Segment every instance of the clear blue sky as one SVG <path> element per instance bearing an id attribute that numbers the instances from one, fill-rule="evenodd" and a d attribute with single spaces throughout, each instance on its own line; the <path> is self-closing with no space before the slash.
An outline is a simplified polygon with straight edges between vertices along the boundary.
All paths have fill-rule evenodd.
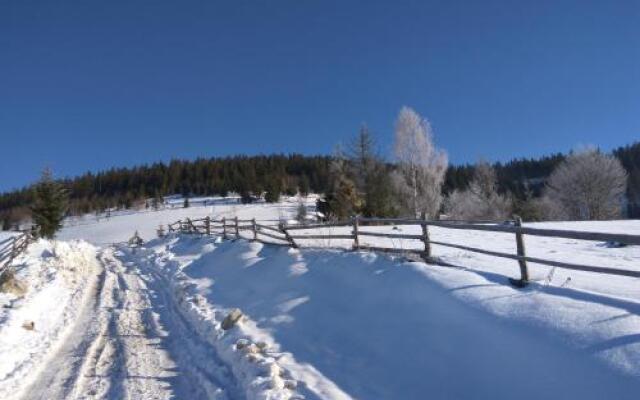
<path id="1" fill-rule="evenodd" d="M 367 123 L 387 153 L 391 145 L 394 118 L 402 105 L 410 105 L 433 122 L 437 143 L 448 151 L 454 163 L 483 159 L 498 160 L 564 151 L 579 145 L 594 144 L 606 150 L 640 139 L 640 1 L 631 1 L 346 1 L 276 1 L 101 0 L 57 1 L 4 0 L 0 8 L 0 191 L 21 186 L 35 179 L 44 166 L 51 166 L 59 176 L 75 175 L 86 171 L 162 160 L 243 153 L 300 152 L 310 154 L 330 152 L 335 143 L 354 135 L 362 121 Z"/>

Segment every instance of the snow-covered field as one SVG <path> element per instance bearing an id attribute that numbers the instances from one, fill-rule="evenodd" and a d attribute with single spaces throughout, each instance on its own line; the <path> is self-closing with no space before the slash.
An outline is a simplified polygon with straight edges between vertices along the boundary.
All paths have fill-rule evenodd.
<path id="1" fill-rule="evenodd" d="M 327 246 L 351 247 L 351 241 L 300 241 L 311 248 L 292 249 L 242 240 L 221 242 L 218 238 L 173 235 L 155 240 L 157 225 L 208 215 L 273 220 L 292 219 L 299 202 L 294 197 L 279 204 L 236 205 L 231 199 L 192 199 L 190 208 L 181 208 L 182 200 L 173 198 L 174 209 L 114 214 L 109 218 L 90 216 L 67 221 L 56 245 L 42 240 L 32 245 L 27 255 L 16 261 L 19 277 L 30 285 L 23 300 L 0 293 L 0 300 L 9 307 L 0 309 L 0 398 L 154 398 L 287 399 L 560 398 L 636 398 L 640 388 L 640 280 L 529 265 L 534 283 L 522 290 L 507 285 L 507 276 L 518 277 L 517 262 L 433 245 L 433 254 L 455 267 L 436 266 L 381 254 L 322 249 Z M 527 251 L 530 256 L 580 263 L 640 270 L 640 247 L 613 248 L 601 243 L 525 236 Z M 431 239 L 500 251 L 515 251 L 514 235 L 431 228 Z M 640 220 L 588 223 L 542 223 L 538 227 L 640 234 Z M 420 242 L 367 238 L 361 243 L 414 249 Z M 238 326 L 226 331 L 220 325 L 234 307 L 245 313 Z M 122 244 L 137 230 L 147 241 L 142 248 L 131 249 Z M 416 227 L 398 226 L 394 231 L 417 233 Z M 34 320 L 35 330 L 23 329 L 22 324 Z M 387 230 L 391 227 L 362 227 L 367 230 Z"/>
<path id="2" fill-rule="evenodd" d="M 67 220 L 64 227 L 57 237 L 61 240 L 78 239 L 86 240 L 97 245 L 103 246 L 126 241 L 137 231 L 146 240 L 156 237 L 158 226 L 163 225 L 166 230 L 168 224 L 180 220 L 200 218 L 213 215 L 217 218 L 227 217 L 252 218 L 263 220 L 277 220 L 281 218 L 292 218 L 295 214 L 300 200 L 294 197 L 285 198 L 278 204 L 261 203 L 242 205 L 237 197 L 217 198 L 198 198 L 190 199 L 191 205 L 188 209 L 182 207 L 183 201 L 179 198 L 168 202 L 168 206 L 157 211 L 150 210 L 113 212 L 110 217 L 90 215 L 78 218 Z M 311 195 L 304 200 L 308 206 L 314 206 L 316 197 Z"/>

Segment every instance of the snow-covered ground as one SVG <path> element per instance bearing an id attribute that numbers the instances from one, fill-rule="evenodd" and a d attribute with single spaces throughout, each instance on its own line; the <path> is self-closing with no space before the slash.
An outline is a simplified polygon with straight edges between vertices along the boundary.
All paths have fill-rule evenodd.
<path id="1" fill-rule="evenodd" d="M 188 277 L 193 291 L 220 308 L 240 307 L 250 318 L 241 329 L 250 340 L 267 342 L 274 351 L 283 353 L 280 362 L 307 391 L 320 398 L 406 399 L 435 398 L 512 398 L 516 390 L 518 398 L 635 398 L 640 387 L 640 339 L 637 334 L 640 323 L 637 310 L 615 298 L 607 301 L 579 292 L 567 294 L 571 289 L 557 291 L 535 286 L 522 291 L 494 281 L 493 277 L 467 270 L 431 266 L 421 263 L 405 262 L 366 252 L 352 253 L 323 250 L 296 250 L 242 241 L 215 244 L 211 238 L 180 237 L 153 241 L 147 245 L 156 253 L 152 258 L 160 270 Z"/>
<path id="2" fill-rule="evenodd" d="M 11 398 L 42 370 L 50 366 L 48 359 L 50 352 L 74 334 L 72 326 L 81 318 L 91 300 L 90 292 L 96 281 L 99 268 L 95 247 L 84 242 L 60 242 L 56 243 L 40 240 L 29 247 L 28 251 L 13 263 L 19 266 L 16 270 L 16 277 L 26 291 L 23 297 L 12 293 L 0 293 L 0 398 L 5 399 Z"/>
<path id="3" fill-rule="evenodd" d="M 59 240 L 82 239 L 101 246 L 127 241 L 137 230 L 144 240 L 155 238 L 158 227 L 162 225 L 167 229 L 167 224 L 188 218 L 202 218 L 208 215 L 218 218 L 226 217 L 255 218 L 262 220 L 271 220 L 286 219 L 294 217 L 300 200 L 296 197 L 284 198 L 279 204 L 261 203 L 242 205 L 237 197 L 213 197 L 209 198 L 190 198 L 190 207 L 182 208 L 183 200 L 179 198 L 172 198 L 167 201 L 167 207 L 159 210 L 123 211 L 113 212 L 109 218 L 104 215 L 97 216 L 89 214 L 83 217 L 78 217 L 67 220 L 58 236 Z M 303 200 L 310 207 L 314 206 L 316 197 L 311 195 Z"/>
<path id="4" fill-rule="evenodd" d="M 293 197 L 278 204 L 236 204 L 234 199 L 192 199 L 190 208 L 181 208 L 182 200 L 174 197 L 166 210 L 113 213 L 110 218 L 88 216 L 67 221 L 56 245 L 42 240 L 31 246 L 27 255 L 17 260 L 18 274 L 31 285 L 24 299 L 0 297 L 10 308 L 0 308 L 0 398 L 90 398 L 351 399 L 496 398 L 636 398 L 640 384 L 640 279 L 564 270 L 529 264 L 534 283 L 522 290 L 507 285 L 507 276 L 519 276 L 516 262 L 433 245 L 433 254 L 454 267 L 437 266 L 369 252 L 348 252 L 323 248 L 328 246 L 351 247 L 351 241 L 300 240 L 307 247 L 297 250 L 240 240 L 222 242 L 218 239 L 175 235 L 155 240 L 157 226 L 181 219 L 208 216 L 280 220 L 293 218 L 299 201 Z M 614 248 L 601 243 L 525 236 L 527 251 L 530 256 L 580 263 L 640 270 L 640 247 Z M 431 239 L 499 251 L 515 251 L 514 235 L 431 228 Z M 541 223 L 539 227 L 640 234 L 640 220 L 587 223 Z M 363 238 L 360 243 L 417 249 L 420 242 Z M 245 313 L 238 326 L 225 332 L 220 324 L 234 307 Z M 133 250 L 122 244 L 137 230 L 148 243 Z M 393 232 L 418 233 L 418 227 L 397 226 Z M 33 319 L 36 330 L 25 330 L 22 324 Z M 365 230 L 388 230 L 392 227 L 361 227 Z M 332 228 L 332 234 L 350 229 Z"/>

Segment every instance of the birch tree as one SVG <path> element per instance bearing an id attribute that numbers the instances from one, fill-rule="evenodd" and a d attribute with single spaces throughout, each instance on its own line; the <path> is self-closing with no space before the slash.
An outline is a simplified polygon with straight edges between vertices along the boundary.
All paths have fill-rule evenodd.
<path id="1" fill-rule="evenodd" d="M 433 141 L 433 134 L 429 122 L 412 109 L 404 106 L 400 111 L 395 126 L 395 136 L 394 153 L 398 169 L 394 177 L 395 186 L 400 200 L 405 210 L 417 216 L 424 212 L 429 218 L 435 218 L 438 214 L 442 200 L 441 190 L 447 168 L 448 160 L 446 152 L 436 147 Z"/>
<path id="2" fill-rule="evenodd" d="M 606 155 L 594 149 L 590 149 L 573 153 L 555 169 L 549 178 L 545 191 L 545 202 L 548 206 L 549 218 L 558 219 L 583 220 L 602 220 L 620 217 L 621 213 L 622 201 L 626 191 L 627 181 L 627 174 L 618 159 L 610 155 Z"/>

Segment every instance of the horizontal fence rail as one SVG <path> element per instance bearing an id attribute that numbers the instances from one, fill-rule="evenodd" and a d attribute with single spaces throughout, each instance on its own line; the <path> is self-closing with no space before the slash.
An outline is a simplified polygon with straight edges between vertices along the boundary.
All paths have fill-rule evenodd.
<path id="1" fill-rule="evenodd" d="M 218 220 L 207 217 L 193 220 L 178 221 L 168 225 L 170 232 L 206 234 L 220 234 L 225 238 L 233 237 L 240 238 L 242 232 L 250 232 L 248 239 L 273 244 L 298 247 L 301 240 L 351 240 L 353 250 L 365 250 L 404 254 L 415 254 L 430 262 L 439 262 L 433 256 L 431 246 L 436 245 L 517 261 L 520 268 L 520 279 L 509 279 L 514 286 L 524 287 L 529 281 L 528 263 L 533 263 L 572 270 L 639 278 L 640 271 L 614 267 L 606 267 L 578 264 L 526 256 L 524 235 L 530 236 L 617 243 L 625 245 L 640 245 L 640 235 L 593 232 L 523 227 L 519 218 L 509 221 L 465 221 L 389 218 L 368 218 L 356 217 L 346 221 L 293 225 L 281 223 L 277 225 L 265 224 L 274 220 L 258 221 L 254 219 L 223 218 Z M 513 234 L 517 250 L 515 254 L 490 250 L 432 239 L 428 227 L 458 230 Z M 404 249 L 393 247 L 374 246 L 360 243 L 361 237 L 370 237 L 411 240 L 422 242 L 421 248 Z M 414 234 L 375 232 L 362 227 L 399 226 L 421 226 L 422 234 Z M 353 227 L 350 233 L 318 233 L 317 229 Z M 305 234 L 304 230 L 315 231 Z M 277 241 L 265 241 L 266 238 Z"/>

